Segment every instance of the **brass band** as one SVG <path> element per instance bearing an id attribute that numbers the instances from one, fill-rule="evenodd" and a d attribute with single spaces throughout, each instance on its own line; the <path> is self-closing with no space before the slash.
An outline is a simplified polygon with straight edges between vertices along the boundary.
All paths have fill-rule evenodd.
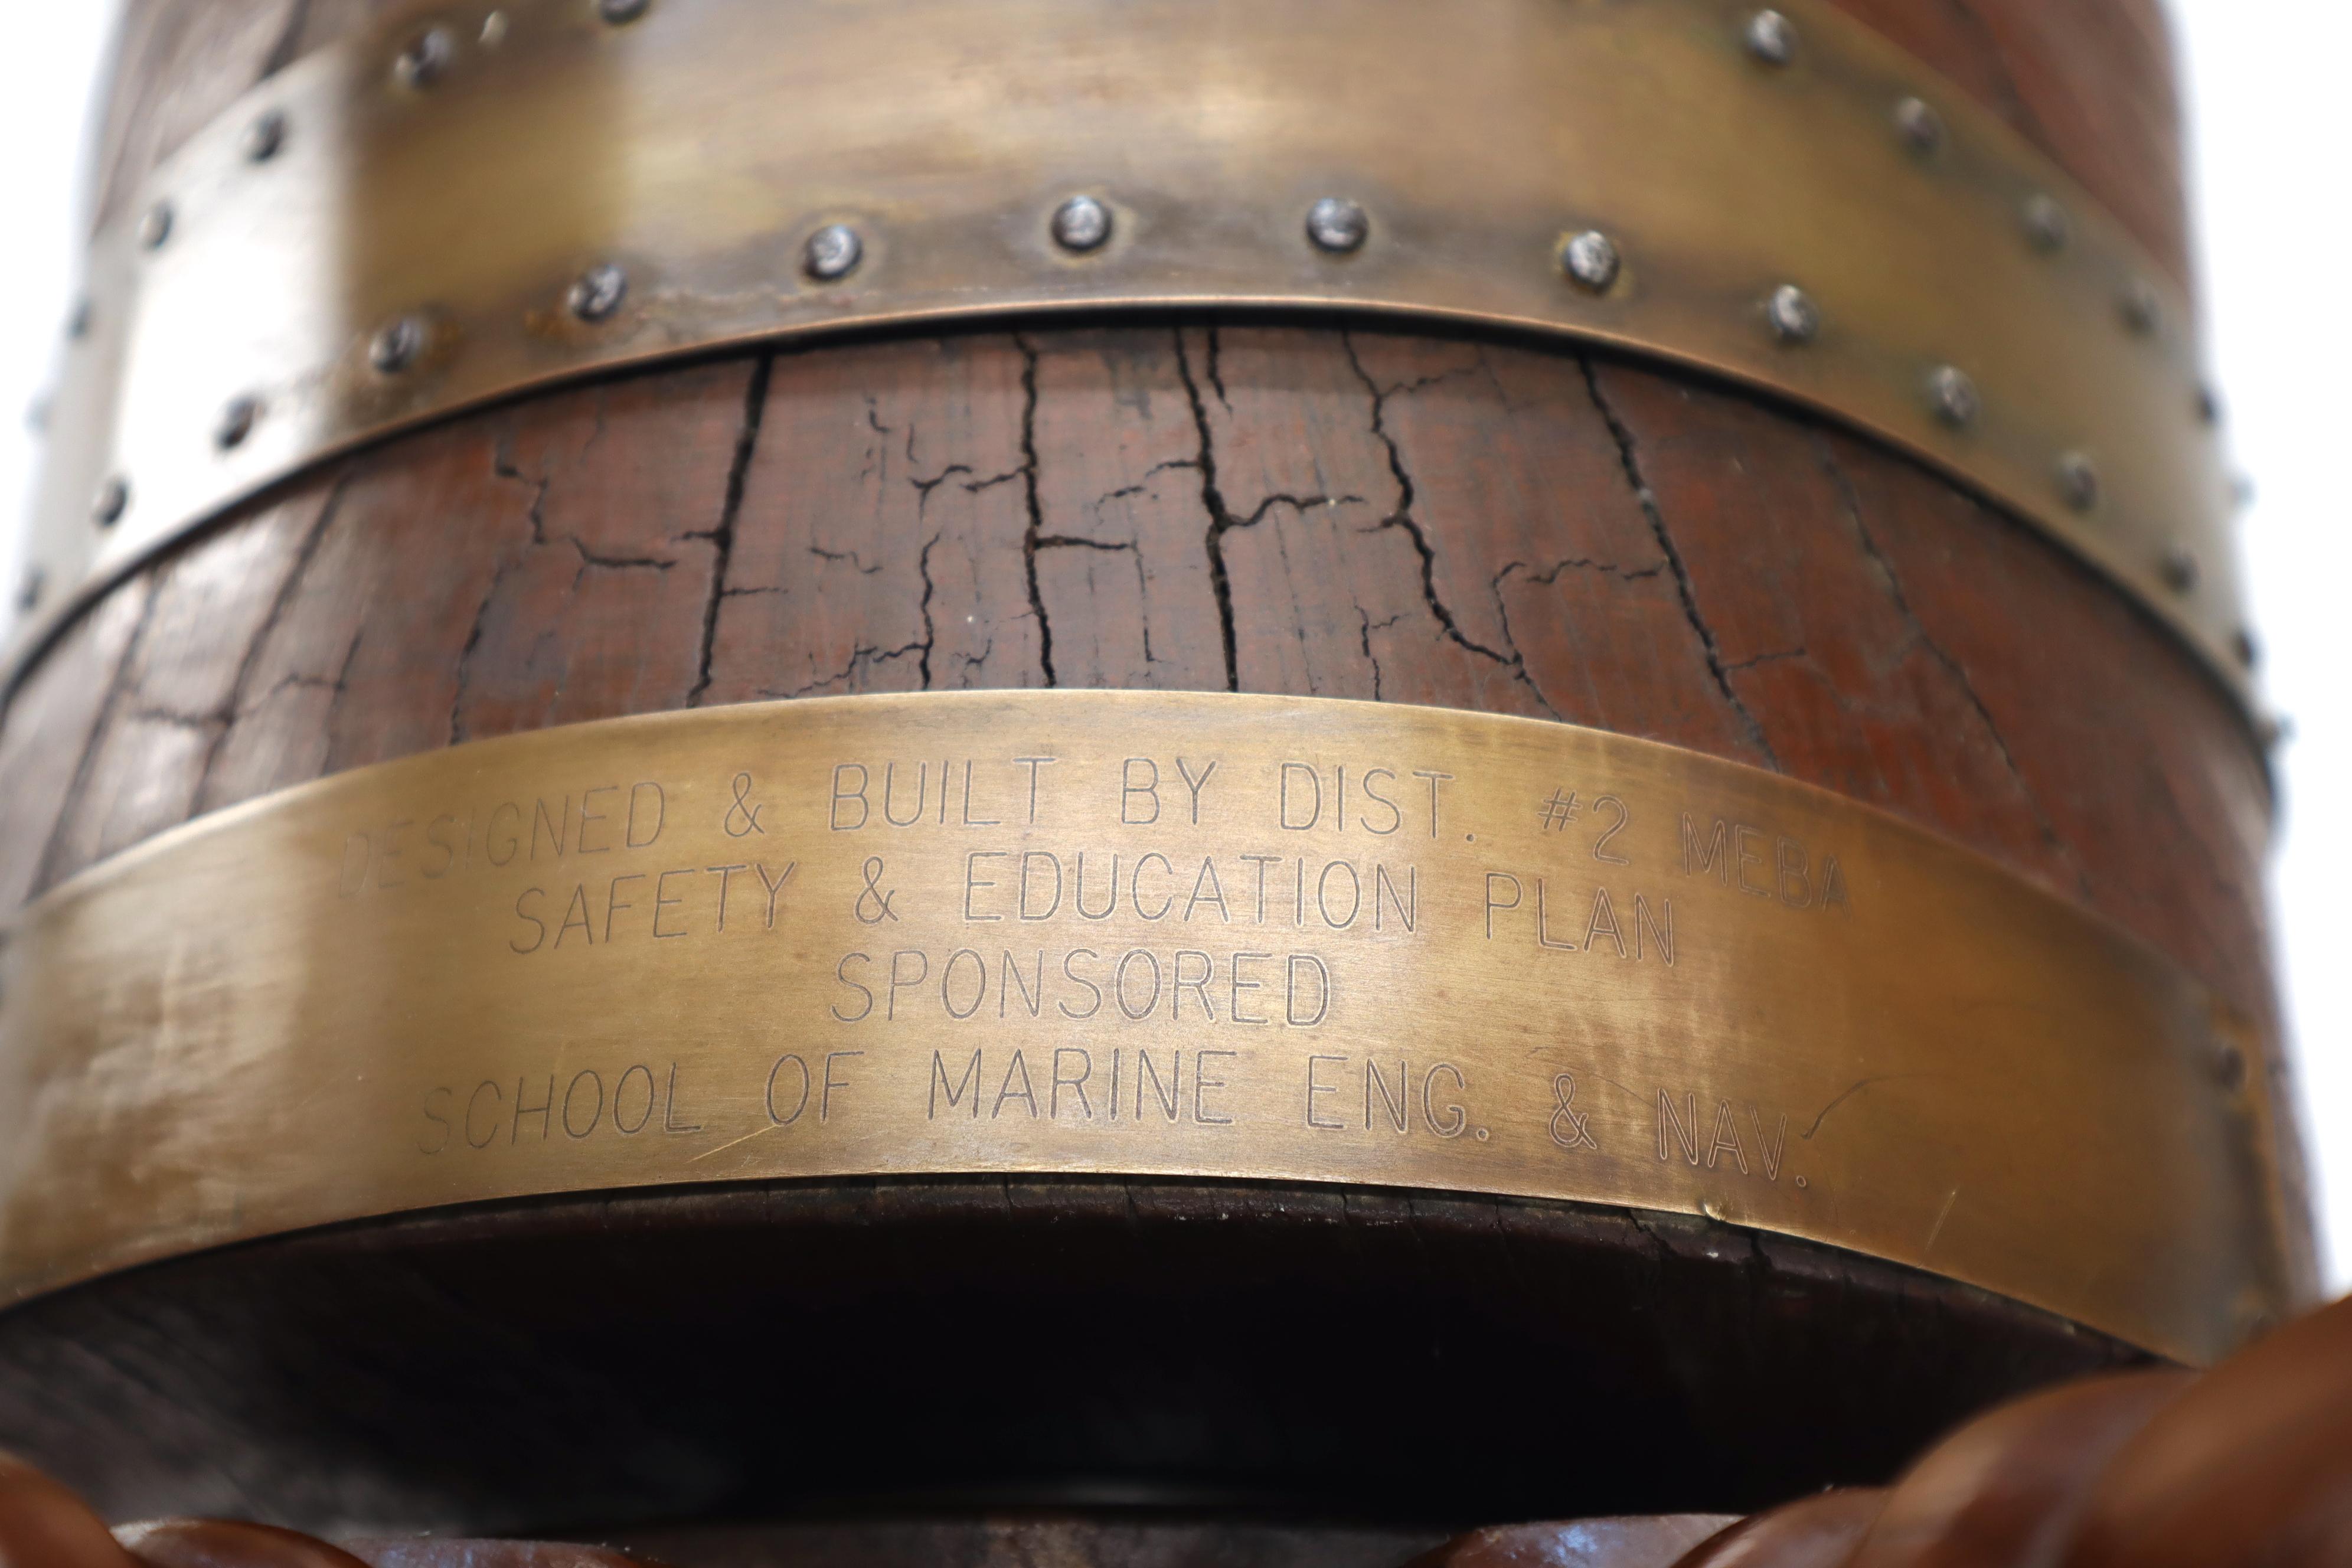
<path id="1" fill-rule="evenodd" d="M 17 1299 L 140 1261 L 303 1226 L 473 1200 L 690 1183 L 877 1173 L 1091 1173 L 1257 1178 L 1534 1195 L 1693 1214 L 1840 1246 L 1989 1288 L 2183 1361 L 2209 1361 L 2297 1297 L 2262 1082 L 2269 1044 L 2136 942 L 1986 861 L 1866 806 L 1748 767 L 1621 735 L 1468 712 L 1273 697 L 1061 692 L 859 697 L 692 711 L 548 730 L 355 771 L 203 819 L 89 870 L 30 905 L 8 943 L 0 1025 L 0 1298 Z"/>
<path id="2" fill-rule="evenodd" d="M 1657 355 L 1768 389 L 1899 444 L 2034 522 L 2147 603 L 2245 698 L 2249 661 L 2227 521 L 2231 502 L 2185 298 L 2077 186 L 1958 90 L 1818 0 L 1787 0 L 1772 30 L 1737 0 L 1024 0 L 976 7 L 955 0 L 667 0 L 616 9 L 586 0 L 466 0 L 307 59 L 267 82 L 158 171 L 139 218 L 100 240 L 89 332 L 73 350 L 37 530 L 26 648 L 76 598 L 195 523 L 325 455 L 485 400 L 618 366 L 792 334 L 1045 310 L 1219 305 L 1385 312 L 1571 336 Z"/>

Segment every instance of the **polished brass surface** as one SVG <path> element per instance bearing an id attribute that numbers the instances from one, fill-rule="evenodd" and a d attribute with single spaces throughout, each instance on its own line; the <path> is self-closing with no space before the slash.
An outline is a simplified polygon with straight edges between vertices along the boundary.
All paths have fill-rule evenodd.
<path id="1" fill-rule="evenodd" d="M 2262 1084 L 2267 1045 L 2161 960 L 2078 909 L 1891 816 L 1761 771 L 1622 735 L 1458 711 L 1275 697 L 1066 692 L 856 697 L 684 712 L 548 730 L 359 770 L 210 816 L 90 869 L 28 907 L 11 942 L 0 1036 L 0 1294 L 20 1297 L 141 1260 L 306 1226 L 471 1200 L 671 1184 L 869 1173 L 1106 1173 L 1278 1179 L 1539 1195 L 1693 1214 L 1831 1243 L 1984 1286 L 2186 1361 L 2208 1360 L 2295 1297 Z"/>
<path id="2" fill-rule="evenodd" d="M 306 462 L 455 409 L 596 371 L 785 335 L 1039 310 L 1115 307 L 1341 309 L 1566 335 L 1670 359 L 1769 389 L 1897 443 L 2012 509 L 2109 574 L 2189 640 L 2242 698 L 2248 694 L 2224 462 L 2205 415 L 2189 301 L 2056 167 L 1916 61 L 1814 0 L 1790 0 L 1797 46 L 1787 65 L 1763 64 L 1742 43 L 1751 7 L 1727 0 L 666 0 L 617 28 L 583 0 L 459 2 L 434 13 L 447 58 L 426 80 L 395 70 L 419 23 L 323 51 L 269 80 L 159 170 L 140 207 L 169 202 L 171 232 L 149 252 L 128 231 L 103 237 L 96 309 L 119 332 L 76 352 L 68 446 L 51 462 L 35 546 L 58 592 L 18 633 L 21 652 L 87 587 Z M 1327 199 L 1361 209 L 1361 243 L 1318 242 L 1308 216 Z M 129 511 L 110 531 L 92 526 L 89 499 L 110 475 L 129 480 Z M 1108 219 L 1098 242 L 1056 243 L 1054 216 L 1070 203 Z M 585 314 L 572 301 L 583 278 L 619 268 L 620 297 Z M 1930 104 L 1942 133 L 1924 153 L 1903 119 L 1910 100 Z M 284 129 L 276 156 L 249 159 L 250 128 L 271 114 Z M 2065 244 L 2037 244 L 2034 213 L 2063 212 Z M 235 444 L 216 438 L 232 406 L 253 416 Z M 1965 420 L 1937 385 L 1974 389 Z"/>

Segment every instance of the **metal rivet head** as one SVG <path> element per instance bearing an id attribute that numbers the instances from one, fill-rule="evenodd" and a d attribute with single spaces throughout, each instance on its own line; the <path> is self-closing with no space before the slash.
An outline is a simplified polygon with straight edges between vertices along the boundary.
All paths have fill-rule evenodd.
<path id="1" fill-rule="evenodd" d="M 2078 512 L 2088 512 L 2095 509 L 2102 495 L 2099 472 L 2086 454 L 2072 451 L 2061 457 L 2057 468 L 2057 480 L 2060 492 L 2066 504 Z"/>
<path id="2" fill-rule="evenodd" d="M 856 230 L 844 224 L 833 224 L 822 227 L 810 236 L 803 248 L 803 267 L 808 277 L 820 281 L 835 281 L 849 275 L 862 261 L 863 242 Z"/>
<path id="3" fill-rule="evenodd" d="M 1313 204 L 1307 216 L 1306 228 L 1311 242 L 1318 248 L 1331 254 L 1349 254 L 1363 247 L 1369 236 L 1369 219 L 1362 206 L 1345 198 L 1325 197 Z"/>
<path id="4" fill-rule="evenodd" d="M 479 45 L 486 49 L 495 49 L 503 43 L 509 29 L 509 21 L 503 10 L 492 10 L 485 17 L 478 35 Z"/>
<path id="5" fill-rule="evenodd" d="M 567 295 L 567 304 L 572 314 L 584 322 L 600 322 L 609 319 L 619 308 L 627 293 L 627 277 L 618 265 L 605 263 L 591 267 L 572 284 Z"/>
<path id="6" fill-rule="evenodd" d="M 2161 303 L 2153 287 L 2143 279 L 2136 279 L 2127 285 L 2118 301 L 2120 317 L 2126 328 L 2136 334 L 2144 336 L 2154 333 L 2162 320 Z"/>
<path id="7" fill-rule="evenodd" d="M 140 223 L 137 237 L 142 247 L 151 251 L 161 248 L 168 240 L 173 230 L 174 218 L 173 210 L 169 203 L 159 201 L 148 208 Z"/>
<path id="8" fill-rule="evenodd" d="M 1980 396 L 1971 378 L 1956 367 L 1948 365 L 1937 368 L 1928 377 L 1927 391 L 1930 405 L 1939 420 L 1955 428 L 1966 427 L 1976 421 L 1981 411 Z"/>
<path id="9" fill-rule="evenodd" d="M 424 350 L 426 336 L 424 323 L 415 315 L 403 315 L 384 324 L 371 340 L 368 352 L 369 363 L 377 372 L 387 375 L 399 374 L 412 366 Z"/>
<path id="10" fill-rule="evenodd" d="M 1775 336 L 1783 342 L 1796 344 L 1811 342 L 1818 336 L 1822 323 L 1819 308 L 1807 293 L 1793 285 L 1783 285 L 1774 291 L 1768 301 L 1767 317 Z"/>
<path id="11" fill-rule="evenodd" d="M 21 577 L 16 599 L 16 607 L 21 612 L 30 612 L 38 605 L 46 588 L 46 573 L 39 565 L 27 563 Z"/>
<path id="12" fill-rule="evenodd" d="M 124 479 L 118 476 L 109 478 L 100 486 L 92 502 L 92 519 L 100 528 L 109 528 L 119 522 L 127 510 L 130 500 L 129 486 Z"/>
<path id="13" fill-rule="evenodd" d="M 2160 574 L 2166 584 L 2177 594 L 2187 595 L 2195 589 L 2201 574 L 2199 560 L 2195 554 L 2185 547 L 2177 545 L 2168 550 L 2159 564 Z"/>
<path id="14" fill-rule="evenodd" d="M 230 450 L 241 446 L 251 434 L 262 410 L 257 398 L 248 395 L 236 396 L 225 405 L 215 432 L 215 443 L 223 451 Z"/>
<path id="15" fill-rule="evenodd" d="M 646 14 L 650 7 L 650 0 L 598 0 L 598 14 L 604 22 L 616 26 L 623 25 L 635 21 Z"/>
<path id="16" fill-rule="evenodd" d="M 258 163 L 273 159 L 284 147 L 289 122 L 282 110 L 271 109 L 259 115 L 248 125 L 242 141 L 242 153 L 247 161 Z"/>
<path id="17" fill-rule="evenodd" d="M 2054 254 L 2064 249 L 2071 238 L 2071 222 L 2064 208 L 2048 195 L 2036 195 L 2028 200 L 2022 210 L 2022 224 L 2027 239 L 2033 248 L 2045 254 Z"/>
<path id="18" fill-rule="evenodd" d="M 1601 293 L 1612 287 L 1621 273 L 1622 260 L 1618 248 L 1608 236 L 1597 230 L 1588 230 L 1570 237 L 1562 247 L 1559 258 L 1563 270 L 1571 280 L 1591 292 Z"/>
<path id="19" fill-rule="evenodd" d="M 2257 641 L 2248 630 L 2241 628 L 2232 635 L 2231 650 L 2240 666 L 2251 671 L 2260 664 L 2261 650 Z"/>
<path id="20" fill-rule="evenodd" d="M 1069 198 L 1055 210 L 1050 225 L 1054 239 L 1066 250 L 1081 253 L 1095 250 L 1107 242 L 1112 231 L 1112 217 L 1108 209 L 1094 197 L 1082 195 Z"/>
<path id="21" fill-rule="evenodd" d="M 1895 112 L 1895 123 L 1905 142 L 1922 156 L 1934 153 L 1943 144 L 1947 134 L 1945 123 L 1939 112 L 1922 99 L 1911 97 L 1899 101 Z"/>
<path id="22" fill-rule="evenodd" d="M 1797 46 L 1796 29 L 1787 17 L 1777 10 L 1766 9 L 1755 13 L 1748 20 L 1743 36 L 1746 47 L 1750 55 L 1761 62 L 1776 67 L 1785 67 L 1793 61 Z"/>
<path id="23" fill-rule="evenodd" d="M 454 54 L 454 39 L 446 28 L 431 27 L 415 36 L 395 58 L 394 68 L 396 79 L 404 86 L 420 88 L 429 85 L 442 76 L 449 65 Z"/>

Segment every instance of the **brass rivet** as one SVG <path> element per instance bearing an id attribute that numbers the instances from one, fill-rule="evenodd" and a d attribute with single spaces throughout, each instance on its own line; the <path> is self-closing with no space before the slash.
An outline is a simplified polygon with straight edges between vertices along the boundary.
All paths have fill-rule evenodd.
<path id="1" fill-rule="evenodd" d="M 159 201 L 147 208 L 139 226 L 137 239 L 142 247 L 151 251 L 158 249 L 166 243 L 173 230 L 174 218 L 173 210 L 168 202 Z"/>
<path id="2" fill-rule="evenodd" d="M 2071 451 L 2061 458 L 2056 470 L 2060 491 L 2066 503 L 2077 512 L 2088 512 L 2095 509 L 2101 497 L 2101 481 L 2097 469 L 2086 454 Z"/>
<path id="3" fill-rule="evenodd" d="M 1768 320 L 1776 337 L 1785 343 L 1799 344 L 1810 342 L 1818 336 L 1822 323 L 1820 309 L 1805 291 L 1792 285 L 1783 285 L 1776 289 L 1769 298 L 1767 308 Z"/>
<path id="4" fill-rule="evenodd" d="M 1976 421 L 1981 411 L 1980 396 L 1971 378 L 1955 366 L 1946 365 L 1937 368 L 1928 376 L 1927 390 L 1930 405 L 1938 418 L 1947 425 L 1955 428 L 1966 427 Z"/>
<path id="5" fill-rule="evenodd" d="M 2071 222 L 2064 208 L 2048 195 L 2037 195 L 2027 200 L 2022 212 L 2023 231 L 2033 248 L 2045 254 L 2055 254 L 2064 249 L 2071 238 Z"/>
<path id="6" fill-rule="evenodd" d="M 248 162 L 258 163 L 273 159 L 282 149 L 286 139 L 288 125 L 287 117 L 281 110 L 271 109 L 259 115 L 248 125 L 242 141 L 242 153 Z"/>
<path id="7" fill-rule="evenodd" d="M 1111 234 L 1113 219 L 1108 208 L 1093 196 L 1081 195 L 1067 199 L 1055 211 L 1050 223 L 1054 239 L 1066 250 L 1080 253 L 1093 251 L 1106 243 Z"/>
<path id="8" fill-rule="evenodd" d="M 2200 579 L 2200 568 L 2197 556 L 2186 547 L 2176 545 L 2167 551 L 2160 563 L 2160 574 L 2165 584 L 2177 594 L 2187 595 L 2194 590 Z"/>
<path id="9" fill-rule="evenodd" d="M 22 574 L 16 601 L 19 612 L 29 612 L 36 608 L 42 598 L 46 586 L 46 573 L 39 565 L 28 563 Z"/>
<path id="10" fill-rule="evenodd" d="M 387 375 L 399 374 L 411 366 L 425 348 L 425 333 L 423 322 L 415 315 L 403 315 L 383 325 L 369 344 L 369 363 L 377 372 Z"/>
<path id="11" fill-rule="evenodd" d="M 223 451 L 230 450 L 241 446 L 252 432 L 261 411 L 259 400 L 249 395 L 234 397 L 224 408 L 215 433 L 215 445 Z"/>
<path id="12" fill-rule="evenodd" d="M 394 69 L 396 79 L 404 86 L 416 89 L 428 86 L 444 74 L 451 61 L 454 52 L 453 39 L 446 29 L 436 26 L 415 36 L 395 58 Z"/>
<path id="13" fill-rule="evenodd" d="M 1766 64 L 1776 67 L 1785 67 L 1793 61 L 1797 45 L 1796 30 L 1787 17 L 1777 10 L 1766 9 L 1755 13 L 1748 22 L 1744 36 L 1747 48 L 1754 58 Z"/>
<path id="14" fill-rule="evenodd" d="M 2126 327 L 2137 335 L 2151 335 L 2160 324 L 2162 314 L 2160 302 L 2153 287 L 2144 279 L 2135 279 L 2127 285 L 2118 301 L 2119 313 Z"/>
<path id="15" fill-rule="evenodd" d="M 1363 247 L 1369 236 L 1369 219 L 1362 206 L 1352 201 L 1337 197 L 1324 197 L 1312 204 L 1305 224 L 1309 239 L 1318 249 L 1334 254 L 1349 254 Z"/>
<path id="16" fill-rule="evenodd" d="M 119 521 L 127 510 L 131 496 L 127 481 L 118 476 L 110 478 L 102 483 L 93 501 L 92 519 L 100 528 L 110 528 Z"/>
<path id="17" fill-rule="evenodd" d="M 856 230 L 842 223 L 823 226 L 809 237 L 803 247 L 803 270 L 813 280 L 834 281 L 848 276 L 861 262 L 863 251 L 862 240 Z"/>
<path id="18" fill-rule="evenodd" d="M 1916 152 L 1923 155 L 1931 154 L 1942 145 L 1947 133 L 1944 121 L 1938 112 L 1922 99 L 1909 96 L 1899 102 L 1895 112 L 1895 123 L 1904 141 Z"/>
<path id="19" fill-rule="evenodd" d="M 606 263 L 589 268 L 572 284 L 567 296 L 567 304 L 572 314 L 583 321 L 600 322 L 608 319 L 618 310 L 627 292 L 627 275 L 616 265 Z"/>
<path id="20" fill-rule="evenodd" d="M 650 6 L 650 0 L 598 0 L 599 15 L 605 23 L 617 26 L 633 22 L 645 16 Z"/>
<path id="21" fill-rule="evenodd" d="M 1563 270 L 1571 280 L 1591 292 L 1601 293 L 1612 287 L 1621 273 L 1622 257 L 1611 237 L 1597 230 L 1587 230 L 1570 237 L 1562 247 L 1559 258 Z"/>

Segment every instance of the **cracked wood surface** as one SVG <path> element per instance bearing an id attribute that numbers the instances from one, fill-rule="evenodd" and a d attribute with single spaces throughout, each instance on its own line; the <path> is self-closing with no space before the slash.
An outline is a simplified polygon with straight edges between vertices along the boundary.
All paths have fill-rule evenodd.
<path id="1" fill-rule="evenodd" d="M 1237 689 L 1459 706 L 1614 728 L 1768 767 L 1885 807 L 1959 839 L 2135 930 L 2257 1017 L 2270 1018 L 2259 875 L 2267 810 L 2261 770 L 2223 699 L 2159 630 L 2053 548 L 1911 465 L 1804 419 L 1632 364 L 1545 347 L 1305 326 L 1165 324 L 891 340 L 639 375 L 461 419 L 324 469 L 179 552 L 105 600 L 29 675 L 0 734 L 0 898 L 10 902 L 190 816 L 325 773 L 478 736 L 682 706 L 819 694 L 1061 685 Z"/>
<path id="2" fill-rule="evenodd" d="M 2185 282 L 2191 278 L 2180 125 L 2170 34 L 2161 0 L 1829 0 L 1927 62 L 2038 146 L 2116 215 L 2161 264 Z M 303 55 L 393 16 L 431 16 L 433 0 L 125 0 L 117 37 L 113 85 L 99 121 L 93 218 L 100 226 L 125 215 L 146 175 L 194 132 L 254 85 Z"/>

